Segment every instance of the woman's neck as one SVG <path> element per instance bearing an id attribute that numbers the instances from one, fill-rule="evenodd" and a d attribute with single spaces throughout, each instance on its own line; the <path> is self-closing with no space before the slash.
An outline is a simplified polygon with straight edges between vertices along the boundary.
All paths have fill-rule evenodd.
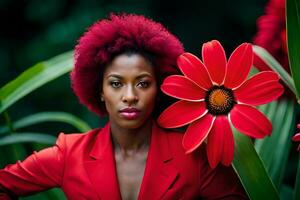
<path id="1" fill-rule="evenodd" d="M 150 141 L 152 128 L 152 120 L 147 120 L 144 125 L 136 129 L 125 129 L 120 127 L 116 124 L 115 123 L 111 123 L 111 130 L 112 138 L 115 150 L 117 150 L 123 152 L 125 156 L 128 155 L 136 153 L 142 150 L 148 149 Z"/>

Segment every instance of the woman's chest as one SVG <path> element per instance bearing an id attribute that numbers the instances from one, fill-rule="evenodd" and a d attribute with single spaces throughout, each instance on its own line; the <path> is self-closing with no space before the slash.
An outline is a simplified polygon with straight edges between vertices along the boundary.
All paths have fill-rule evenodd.
<path id="1" fill-rule="evenodd" d="M 147 157 L 147 152 L 142 151 L 135 154 L 123 156 L 125 155 L 119 152 L 115 152 L 115 157 L 116 167 L 117 177 L 119 185 L 120 192 L 123 200 L 127 200 L 136 199 L 138 198 L 139 193 L 142 183 L 143 180 L 146 163 Z"/>

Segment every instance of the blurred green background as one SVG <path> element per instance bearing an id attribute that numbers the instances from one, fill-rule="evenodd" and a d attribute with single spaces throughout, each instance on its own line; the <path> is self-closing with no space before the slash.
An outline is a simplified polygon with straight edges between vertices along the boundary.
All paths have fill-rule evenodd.
<path id="1" fill-rule="evenodd" d="M 201 56 L 201 45 L 208 40 L 216 39 L 220 41 L 226 50 L 227 56 L 242 42 L 251 42 L 256 32 L 256 19 L 263 14 L 266 0 L 226 0 L 212 1 L 190 0 L 181 1 L 177 0 L 122 0 L 4 0 L 0 0 L 0 18 L 1 22 L 0 41 L 0 88 L 31 66 L 40 61 L 49 59 L 57 55 L 73 49 L 82 33 L 97 20 L 106 17 L 112 12 L 121 12 L 142 14 L 163 24 L 183 42 L 186 51 Z M 16 103 L 7 110 L 11 121 L 15 121 L 29 115 L 45 111 L 64 111 L 78 116 L 86 122 L 93 128 L 103 125 L 103 120 L 98 117 L 79 104 L 70 87 L 69 75 L 67 74 L 38 89 Z M 32 143 L 27 143 L 21 146 L 15 146 L 15 152 L 11 151 L 11 146 L 0 146 L 0 169 L 9 163 L 15 162 L 15 158 L 22 159 L 33 151 L 44 147 L 47 145 Z M 22 128 L 21 131 L 40 132 L 56 136 L 61 132 L 79 132 L 74 127 L 65 123 L 48 122 Z M 26 198 L 29 199 L 61 199 L 63 195 L 57 191 Z M 296 164 L 292 164 L 290 172 L 285 178 L 287 183 L 293 185 L 294 180 L 292 180 L 296 170 Z M 5 125 L 4 115 L 0 116 L 0 127 Z M 6 155 L 5 159 L 1 159 L 1 155 Z M 16 154 L 10 158 L 9 154 Z M 291 162 L 296 163 L 297 159 Z"/>

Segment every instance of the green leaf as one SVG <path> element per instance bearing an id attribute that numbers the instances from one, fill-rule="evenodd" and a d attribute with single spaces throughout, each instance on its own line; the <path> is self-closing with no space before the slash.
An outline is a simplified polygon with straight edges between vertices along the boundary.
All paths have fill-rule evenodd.
<path id="1" fill-rule="evenodd" d="M 279 200 L 279 195 L 268 174 L 259 156 L 255 150 L 250 138 L 238 132 L 237 130 L 233 129 L 234 136 L 235 140 L 235 155 L 233 163 L 233 166 L 239 177 L 250 199 L 255 200 L 264 200 L 266 199 Z"/>
<path id="2" fill-rule="evenodd" d="M 48 197 L 48 199 L 52 200 L 54 199 L 65 200 L 66 198 L 64 192 L 59 188 L 53 188 L 45 192 Z"/>
<path id="3" fill-rule="evenodd" d="M 28 69 L 15 79 L 4 86 L 0 90 L 0 113 L 1 113 L 14 103 L 20 99 L 34 90 L 56 78 L 57 78 L 68 72 L 72 69 L 73 65 L 73 61 L 72 52 L 68 52 L 63 54 L 62 54 L 51 59 L 50 60 L 39 63 Z"/>
<path id="4" fill-rule="evenodd" d="M 276 116 L 276 109 L 278 106 L 278 101 L 273 101 L 273 102 L 260 106 L 259 107 L 260 111 L 262 111 L 268 118 L 271 122 Z M 256 151 L 259 151 L 261 149 L 263 149 L 265 144 L 268 144 L 263 142 L 261 142 L 265 140 L 263 139 L 259 139 L 255 141 L 255 147 Z M 266 149 L 264 153 L 264 151 L 260 151 L 265 155 L 260 154 L 260 156 L 268 155 L 269 151 L 271 149 Z M 262 159 L 262 160 L 266 159 L 264 160 L 268 159 L 268 156 L 267 156 Z M 265 139 L 267 139 L 266 137 Z M 267 165 L 266 167 L 268 167 Z"/>
<path id="5" fill-rule="evenodd" d="M 51 189 L 46 191 L 40 192 L 36 194 L 25 197 L 21 197 L 20 200 L 43 200 L 51 200 L 55 199 L 60 200 L 65 200 L 66 198 L 64 194 L 61 190 L 62 189 L 57 188 L 53 188 Z"/>
<path id="6" fill-rule="evenodd" d="M 260 110 L 268 117 L 268 119 L 272 121 L 274 117 L 275 118 L 277 114 L 276 112 L 276 108 L 278 107 L 279 102 L 277 101 L 273 101 L 273 102 L 266 104 L 262 106 L 260 106 Z M 261 109 L 261 108 L 266 105 L 265 109 Z"/>
<path id="7" fill-rule="evenodd" d="M 292 75 L 296 87 L 298 103 L 300 104 L 299 93 L 300 95 L 300 61 L 299 57 L 300 53 L 300 1 L 298 0 L 287 0 L 286 2 L 286 6 L 287 34 L 288 54 L 290 67 Z"/>
<path id="8" fill-rule="evenodd" d="M 299 94 L 296 89 L 295 86 L 294 82 L 292 78 L 285 70 L 276 59 L 263 48 L 259 46 L 253 45 L 253 49 L 254 53 L 258 56 L 274 71 L 278 73 L 282 80 L 289 88 L 295 95 L 298 100 L 299 98 Z"/>
<path id="9" fill-rule="evenodd" d="M 14 132 L 14 129 L 12 121 L 11 121 L 9 113 L 6 111 L 4 111 L 3 115 L 6 123 L 7 131 L 8 132 Z"/>
<path id="10" fill-rule="evenodd" d="M 273 101 L 269 109 L 265 113 L 267 117 L 271 120 L 273 126 L 273 130 L 271 136 L 265 138 L 260 140 L 256 140 L 255 147 L 262 160 L 276 187 L 279 189 L 281 185 L 287 163 L 288 159 L 289 151 L 292 143 L 291 138 L 293 134 L 295 118 L 295 105 L 293 101 L 287 99 L 283 99 L 277 103 Z"/>
<path id="11" fill-rule="evenodd" d="M 300 198 L 300 155 L 299 153 L 298 164 L 297 173 L 296 177 L 296 181 L 294 191 L 294 200 L 299 200 Z"/>
<path id="12" fill-rule="evenodd" d="M 27 116 L 13 123 L 13 126 L 15 130 L 28 126 L 40 123 L 53 121 L 54 122 L 60 122 L 67 123 L 73 126 L 79 130 L 81 132 L 85 132 L 91 129 L 88 124 L 79 118 L 69 113 L 63 112 L 42 112 Z M 4 133 L 9 131 L 8 127 L 4 126 L 6 127 L 0 127 L 0 134 Z"/>
<path id="13" fill-rule="evenodd" d="M 17 143 L 30 142 L 35 142 L 52 145 L 55 143 L 56 139 L 57 138 L 51 135 L 40 133 L 32 133 L 24 132 L 22 133 L 16 133 L 2 137 L 0 139 L 0 146 L 13 144 Z"/>
<path id="14" fill-rule="evenodd" d="M 270 105 L 274 102 L 276 101 L 273 101 L 273 102 L 259 106 L 258 107 L 259 110 L 264 113 L 268 110 Z"/>
<path id="15" fill-rule="evenodd" d="M 45 192 L 40 192 L 42 193 L 39 193 L 25 197 L 21 197 L 18 199 L 23 200 L 50 200 Z"/>
<path id="16" fill-rule="evenodd" d="M 282 185 L 282 187 L 280 189 L 280 198 L 284 200 L 291 200 L 293 197 L 293 188 L 287 185 Z"/>

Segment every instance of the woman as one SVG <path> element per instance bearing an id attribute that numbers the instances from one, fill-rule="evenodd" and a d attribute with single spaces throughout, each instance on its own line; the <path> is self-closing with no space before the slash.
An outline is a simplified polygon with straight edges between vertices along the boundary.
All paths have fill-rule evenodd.
<path id="1" fill-rule="evenodd" d="M 165 76 L 178 72 L 175 66 L 176 59 L 183 51 L 183 47 L 176 37 L 169 33 L 162 25 L 142 16 L 132 15 L 111 15 L 109 19 L 100 21 L 94 24 L 81 38 L 75 49 L 75 67 L 71 75 L 73 89 L 82 104 L 86 105 L 90 110 L 100 115 L 108 114 L 109 122 L 101 129 L 95 129 L 83 134 L 60 134 L 55 146 L 41 151 L 30 156 L 24 161 L 7 167 L 0 171 L 0 185 L 3 191 L 3 199 L 8 199 L 8 194 L 12 197 L 26 195 L 53 187 L 61 187 L 68 199 L 193 199 L 197 198 L 210 199 L 243 199 L 247 198 L 236 175 L 231 168 L 220 166 L 213 170 L 209 166 L 203 146 L 192 153 L 186 155 L 182 147 L 182 134 L 174 131 L 163 130 L 155 122 L 156 113 L 164 103 L 158 87 Z"/>

